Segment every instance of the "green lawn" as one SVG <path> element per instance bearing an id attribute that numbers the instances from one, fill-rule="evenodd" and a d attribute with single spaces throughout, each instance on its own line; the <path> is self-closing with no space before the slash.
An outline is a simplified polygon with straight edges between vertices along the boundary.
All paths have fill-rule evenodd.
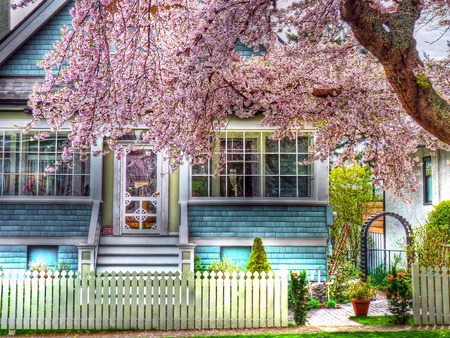
<path id="1" fill-rule="evenodd" d="M 384 316 L 353 316 L 349 318 L 359 323 L 364 325 L 385 326 L 390 326 L 394 325 L 391 320 L 394 316 L 382 315 Z M 410 317 L 408 324 L 413 326 L 414 322 L 413 317 Z"/>
<path id="2" fill-rule="evenodd" d="M 232 335 L 220 336 L 216 335 L 212 336 L 195 336 L 190 338 L 220 337 L 233 338 L 256 338 L 260 337 L 273 338 L 293 338 L 297 337 L 302 338 L 326 338 L 331 337 L 335 338 L 344 337 L 360 338 L 373 337 L 417 338 L 450 337 L 450 330 L 433 330 L 429 331 L 416 330 L 412 331 L 401 331 L 379 332 L 328 332 L 296 334 L 271 334 L 263 335 L 259 334 L 255 335 Z"/>

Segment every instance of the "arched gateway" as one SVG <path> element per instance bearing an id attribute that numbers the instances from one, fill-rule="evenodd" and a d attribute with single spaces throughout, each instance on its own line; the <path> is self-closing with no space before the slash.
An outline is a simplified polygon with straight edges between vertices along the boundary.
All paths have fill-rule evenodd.
<path id="1" fill-rule="evenodd" d="M 401 216 L 395 213 L 385 211 L 373 215 L 367 219 L 363 226 L 361 230 L 361 256 L 361 269 L 364 274 L 365 279 L 369 274 L 369 264 L 372 260 L 373 250 L 369 250 L 368 245 L 368 238 L 369 230 L 373 223 L 379 219 L 387 216 L 392 217 L 398 221 L 403 227 L 405 231 L 406 241 L 406 245 L 410 246 L 412 242 L 412 237 L 411 239 L 412 231 L 411 226 L 407 220 Z M 384 262 L 386 259 L 386 254 L 387 250 L 383 250 L 384 254 Z"/>

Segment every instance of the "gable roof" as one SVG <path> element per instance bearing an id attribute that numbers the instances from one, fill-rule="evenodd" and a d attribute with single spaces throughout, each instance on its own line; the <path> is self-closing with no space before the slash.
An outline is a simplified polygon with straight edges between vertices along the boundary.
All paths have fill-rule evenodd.
<path id="1" fill-rule="evenodd" d="M 25 18 L 10 32 L 0 41 L 0 67 L 15 52 L 43 26 L 57 13 L 71 0 L 44 0 Z"/>

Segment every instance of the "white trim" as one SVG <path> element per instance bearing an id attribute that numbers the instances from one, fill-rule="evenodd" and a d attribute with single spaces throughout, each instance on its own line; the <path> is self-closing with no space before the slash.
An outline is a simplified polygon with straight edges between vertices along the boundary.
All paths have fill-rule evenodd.
<path id="1" fill-rule="evenodd" d="M 327 247 L 327 238 L 262 238 L 264 246 L 302 247 L 315 247 L 320 246 Z M 198 246 L 252 246 L 253 242 L 253 238 L 243 238 L 229 237 L 225 238 L 221 237 L 208 238 L 196 237 L 190 237 L 191 242 Z"/>
<path id="2" fill-rule="evenodd" d="M 18 204 L 16 203 L 25 204 L 73 204 L 88 205 L 92 205 L 93 201 L 92 197 L 88 196 L 84 198 L 67 198 L 63 196 L 1 196 L 0 200 L 0 204 Z"/>
<path id="3" fill-rule="evenodd" d="M 313 199 L 304 198 L 294 199 L 286 199 L 274 197 L 260 198 L 255 198 L 251 197 L 247 198 L 240 198 L 226 197 L 220 198 L 214 197 L 203 197 L 189 200 L 187 205 L 301 205 L 305 205 L 324 206 L 328 205 L 328 201 L 317 201 Z"/>
<path id="4" fill-rule="evenodd" d="M 77 246 L 81 244 L 85 244 L 87 241 L 87 236 L 85 237 L 0 237 L 0 245 L 10 246 L 37 245 L 45 245 L 68 246 Z"/>

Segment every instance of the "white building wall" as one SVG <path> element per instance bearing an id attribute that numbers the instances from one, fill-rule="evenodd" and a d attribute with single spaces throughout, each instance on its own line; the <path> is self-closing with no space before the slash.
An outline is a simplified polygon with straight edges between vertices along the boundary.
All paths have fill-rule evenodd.
<path id="1" fill-rule="evenodd" d="M 419 185 L 416 192 L 408 196 L 412 203 L 410 204 L 405 203 L 402 198 L 396 197 L 393 191 L 386 191 L 385 196 L 385 210 L 396 213 L 405 218 L 411 225 L 413 229 L 418 226 L 426 223 L 428 213 L 433 209 L 433 205 L 436 205 L 442 201 L 450 199 L 450 152 L 438 151 L 435 156 L 431 156 L 432 168 L 432 204 L 424 204 L 423 181 L 423 176 L 422 159 L 417 169 Z M 386 223 L 386 249 L 398 249 L 397 242 L 400 234 L 404 234 L 404 231 L 399 222 L 387 216 Z M 429 151 L 425 149 L 418 149 L 417 156 L 421 159 L 430 155 Z"/>

